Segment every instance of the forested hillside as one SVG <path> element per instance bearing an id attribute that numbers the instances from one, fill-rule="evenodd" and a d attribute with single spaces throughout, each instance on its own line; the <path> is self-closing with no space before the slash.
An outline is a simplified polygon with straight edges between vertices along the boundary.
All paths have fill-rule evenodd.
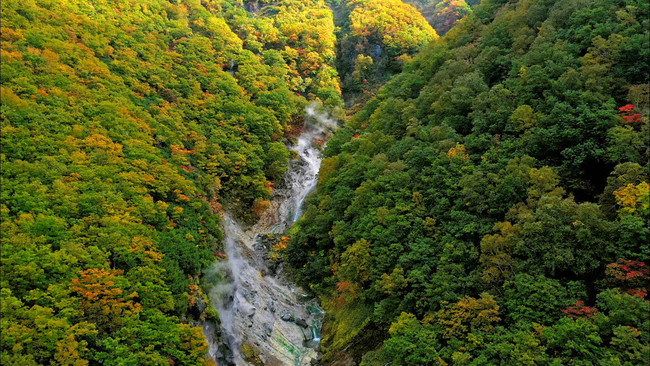
<path id="1" fill-rule="evenodd" d="M 342 89 L 348 106 L 354 111 L 374 95 L 375 91 L 393 75 L 399 73 L 406 62 L 425 45 L 439 36 L 416 9 L 400 0 L 347 0 L 339 2 L 335 8 L 339 17 L 338 46 L 339 51 L 337 63 L 341 76 Z"/>
<path id="2" fill-rule="evenodd" d="M 460 20 L 464 18 L 471 13 L 471 7 L 480 3 L 480 0 L 406 0 L 404 1 L 411 4 L 416 7 L 436 30 L 440 35 L 444 35 L 450 29 Z"/>
<path id="3" fill-rule="evenodd" d="M 323 345 L 325 363 L 375 365 L 646 365 L 649 359 L 648 244 L 648 115 L 649 111 L 648 2 L 635 0 L 533 0 L 519 1 L 483 0 L 468 17 L 408 63 L 402 73 L 392 78 L 327 145 L 316 193 L 310 197 L 304 216 L 290 232 L 291 240 L 283 253 L 299 280 L 320 295 L 328 314 Z"/>
<path id="4" fill-rule="evenodd" d="M 341 105 L 334 61 L 334 27 L 332 14 L 322 1 L 278 1 L 248 10 L 240 1 L 125 1 L 94 1 L 2 0 L 1 58 L 2 188 L 2 311 L 0 357 L 2 364 L 123 365 L 204 364 L 207 350 L 200 327 L 190 327 L 186 310 L 201 297 L 198 281 L 200 271 L 215 259 L 214 251 L 221 248 L 220 210 L 227 209 L 250 223 L 267 206 L 273 183 L 281 179 L 287 167 L 286 137 L 300 124 L 306 100 L 319 100 L 331 108 Z M 255 9 L 269 14 L 254 19 L 245 15 Z"/>
<path id="5" fill-rule="evenodd" d="M 330 0 L 3 0 L 0 5 L 1 252 L 0 363 L 10 365 L 212 365 L 201 324 L 221 319 L 205 293 L 204 271 L 215 261 L 229 261 L 224 251 L 223 213 L 245 226 L 255 223 L 270 208 L 290 166 L 300 168 L 300 153 L 287 150 L 302 132 L 306 106 L 317 122 L 316 109 L 327 112 L 327 123 L 344 122 L 323 149 L 317 188 L 296 211 L 305 213 L 288 232 L 249 239 L 267 248 L 260 260 L 282 270 L 317 296 L 325 313 L 322 344 L 316 331 L 305 344 L 322 352 L 324 365 L 646 365 L 650 360 L 649 144 L 650 84 L 649 4 L 647 0 Z M 304 320 L 278 310 L 283 326 L 310 329 Z M 275 304 L 257 310 L 275 319 Z M 241 352 L 248 361 L 259 364 L 259 355 Z M 320 133 L 311 146 L 323 146 L 325 138 Z"/>

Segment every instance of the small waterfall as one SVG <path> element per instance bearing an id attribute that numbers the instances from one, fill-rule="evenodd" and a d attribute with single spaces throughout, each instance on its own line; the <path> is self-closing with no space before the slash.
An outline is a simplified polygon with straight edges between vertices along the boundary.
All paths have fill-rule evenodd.
<path id="1" fill-rule="evenodd" d="M 273 231 L 284 231 L 300 218 L 305 199 L 316 186 L 321 162 L 319 146 L 326 141 L 328 134 L 336 128 L 336 121 L 325 113 L 319 112 L 319 107 L 315 102 L 305 108 L 304 132 L 298 137 L 295 145 L 290 147 L 300 158 L 292 162 L 284 180 L 283 188 L 278 189 L 273 198 L 274 203 L 265 215 L 273 219 L 262 220 L 251 228 L 243 229 L 232 216 L 225 215 L 224 222 L 226 260 L 217 261 L 205 274 L 204 282 L 213 285 L 210 291 L 211 302 L 219 312 L 221 326 L 218 332 L 222 336 L 214 338 L 214 331 L 207 322 L 204 326 L 204 331 L 210 344 L 210 354 L 219 365 L 246 365 L 245 357 L 239 353 L 243 346 L 252 349 L 264 363 L 292 363 L 296 365 L 304 365 L 318 358 L 316 350 L 320 340 L 320 330 L 324 314 L 316 301 L 303 291 L 292 286 L 282 274 L 269 273 L 267 254 L 271 245 L 265 242 L 266 234 Z"/>
<path id="2" fill-rule="evenodd" d="M 227 347 L 217 347 L 214 357 L 221 364 L 241 364 L 242 360 L 238 350 L 241 343 L 241 335 L 236 332 L 234 322 L 236 318 L 235 313 L 244 307 L 241 300 L 238 290 L 241 286 L 241 278 L 246 272 L 247 263 L 241 256 L 236 240 L 241 233 L 239 226 L 227 213 L 224 217 L 225 242 L 224 247 L 228 260 L 216 262 L 209 272 L 213 276 L 220 277 L 210 291 L 210 297 L 219 314 L 221 326 L 221 335 L 225 338 Z"/>
<path id="3" fill-rule="evenodd" d="M 289 170 L 285 178 L 290 192 L 286 205 L 288 216 L 285 220 L 285 224 L 289 225 L 298 220 L 302 214 L 302 206 L 306 198 L 316 186 L 318 180 L 317 176 L 320 168 L 321 163 L 320 150 L 316 144 L 319 142 L 323 143 L 329 133 L 337 128 L 337 122 L 326 114 L 318 111 L 319 104 L 313 103 L 306 107 L 305 112 L 304 132 L 298 137 L 296 145 L 290 148 L 300 156 L 302 165 Z"/>

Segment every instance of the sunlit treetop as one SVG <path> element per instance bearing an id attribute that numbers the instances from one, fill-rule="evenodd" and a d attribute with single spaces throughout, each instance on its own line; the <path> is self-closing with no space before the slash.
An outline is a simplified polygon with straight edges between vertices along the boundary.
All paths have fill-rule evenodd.
<path id="1" fill-rule="evenodd" d="M 412 6 L 397 0 L 352 0 L 347 4 L 353 9 L 350 14 L 351 29 L 353 35 L 367 37 L 374 37 L 378 39 L 387 47 L 394 50 L 400 50 L 405 53 L 416 49 L 439 37 L 437 33 L 420 13 Z"/>

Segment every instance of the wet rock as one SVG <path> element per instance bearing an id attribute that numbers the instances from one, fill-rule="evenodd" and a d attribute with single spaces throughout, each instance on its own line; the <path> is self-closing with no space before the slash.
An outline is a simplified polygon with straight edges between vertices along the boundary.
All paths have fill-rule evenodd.
<path id="1" fill-rule="evenodd" d="M 300 301 L 303 302 L 307 302 L 313 299 L 314 299 L 314 295 L 309 293 L 304 293 L 300 295 Z"/>
<path id="2" fill-rule="evenodd" d="M 196 296 L 194 304 L 190 307 L 188 312 L 191 317 L 196 320 L 200 319 L 207 307 L 207 305 L 200 296 Z"/>
<path id="3" fill-rule="evenodd" d="M 234 361 L 234 357 L 233 353 L 230 349 L 227 344 L 223 343 L 221 343 L 218 348 L 218 352 L 215 358 L 218 362 L 219 365 L 235 365 Z"/>
<path id="4" fill-rule="evenodd" d="M 277 279 L 278 275 L 278 263 L 280 263 L 269 258 L 268 258 L 264 261 L 264 265 L 267 270 L 266 271 L 266 275 L 270 275 L 276 277 Z"/>
<path id="5" fill-rule="evenodd" d="M 263 326 L 264 331 L 266 335 L 266 336 L 270 336 L 273 332 L 273 324 L 271 323 L 264 323 Z"/>
<path id="6" fill-rule="evenodd" d="M 257 251 L 264 253 L 268 252 L 278 241 L 278 238 L 273 234 L 261 234 L 256 236 L 255 241 L 253 248 Z"/>
<path id="7" fill-rule="evenodd" d="M 300 326 L 304 328 L 307 328 L 308 326 L 307 322 L 303 319 L 301 318 L 299 318 L 295 320 L 295 323 Z"/>
<path id="8" fill-rule="evenodd" d="M 289 322 L 294 320 L 294 315 L 291 311 L 285 310 L 281 312 L 280 316 L 283 321 L 285 321 Z"/>
<path id="9" fill-rule="evenodd" d="M 245 289 L 242 289 L 241 291 L 242 295 L 249 303 L 253 303 L 257 296 L 257 291 L 253 290 L 254 291 L 249 291 Z"/>
<path id="10" fill-rule="evenodd" d="M 273 300 L 269 300 L 267 304 L 267 310 L 271 312 L 271 313 L 275 313 L 276 311 L 276 309 L 275 304 Z"/>
<path id="11" fill-rule="evenodd" d="M 305 346 L 311 346 L 309 345 L 313 338 L 313 334 L 311 330 L 312 329 L 304 328 L 302 329 L 301 329 L 303 337 L 303 342 Z"/>
<path id="12" fill-rule="evenodd" d="M 280 239 L 278 235 L 268 233 L 270 234 L 259 234 L 255 237 L 255 241 L 253 245 L 253 249 L 258 253 L 259 260 L 258 267 L 261 271 L 263 275 L 275 275 L 276 273 L 277 262 L 271 258 L 270 259 L 269 253 L 272 249 L 278 242 Z"/>

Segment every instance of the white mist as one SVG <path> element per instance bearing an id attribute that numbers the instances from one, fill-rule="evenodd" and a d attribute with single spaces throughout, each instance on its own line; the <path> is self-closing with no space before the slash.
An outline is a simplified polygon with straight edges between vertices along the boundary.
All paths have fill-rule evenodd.
<path id="1" fill-rule="evenodd" d="M 224 278 L 214 285 L 210 291 L 211 303 L 218 309 L 221 325 L 221 345 L 212 339 L 206 328 L 206 335 L 210 344 L 210 355 L 220 364 L 247 365 L 239 351 L 242 344 L 254 347 L 264 361 L 273 362 L 278 360 L 297 365 L 307 364 L 318 355 L 315 348 L 320 340 L 319 333 L 323 314 L 315 300 L 305 302 L 305 293 L 301 289 L 296 290 L 282 275 L 276 276 L 266 274 L 267 270 L 259 245 L 259 235 L 268 233 L 274 228 L 281 233 L 301 217 L 304 200 L 316 186 L 321 162 L 320 151 L 316 143 L 324 141 L 337 126 L 337 122 L 326 113 L 319 111 L 318 103 L 313 103 L 305 108 L 304 131 L 290 149 L 296 152 L 300 159 L 291 163 L 283 184 L 275 193 L 270 212 L 265 213 L 266 219 L 248 229 L 244 229 L 229 215 L 224 216 L 225 249 L 227 260 L 217 261 L 210 270 Z M 281 320 L 281 314 L 287 312 L 311 325 L 305 328 L 292 321 Z M 224 349 L 229 349 L 233 355 L 224 354 Z"/>

